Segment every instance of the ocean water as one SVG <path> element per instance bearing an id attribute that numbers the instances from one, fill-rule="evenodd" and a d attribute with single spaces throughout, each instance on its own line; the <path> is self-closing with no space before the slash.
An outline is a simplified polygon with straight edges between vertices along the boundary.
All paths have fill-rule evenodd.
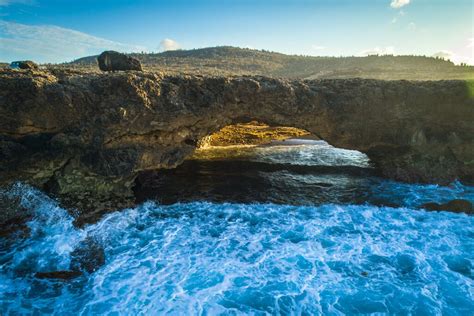
<path id="1" fill-rule="evenodd" d="M 432 185 L 411 185 L 378 179 L 369 181 L 370 194 L 378 197 L 373 200 L 389 200 L 398 206 L 393 207 L 364 203 L 335 203 L 316 200 L 304 206 L 263 202 L 268 195 L 258 196 L 263 200 L 250 203 L 190 201 L 177 202 L 167 205 L 155 200 L 142 203 L 135 208 L 120 210 L 106 215 L 98 221 L 79 228 L 73 225 L 74 217 L 43 193 L 20 183 L 1 194 L 20 198 L 22 206 L 32 211 L 35 216 L 28 222 L 29 232 L 27 236 L 0 239 L 0 315 L 52 314 L 57 315 L 195 315 L 351 315 L 355 314 L 472 315 L 474 310 L 474 216 L 445 212 L 428 212 L 417 208 L 422 201 L 444 201 L 454 198 L 474 199 L 474 188 L 457 183 L 447 187 Z M 72 253 L 86 238 L 95 240 L 104 250 L 105 264 L 72 280 L 41 279 L 34 273 L 68 270 L 72 260 Z M 327 182 L 340 183 L 340 178 L 370 178 L 364 174 L 326 173 Z M 307 173 L 287 167 L 284 172 L 295 177 L 319 177 L 321 170 L 310 169 Z M 280 161 L 264 162 L 275 164 L 288 163 L 284 156 L 295 155 L 293 148 L 277 148 Z M 263 176 L 284 171 L 268 169 Z M 345 186 L 334 186 L 334 192 L 344 191 Z"/>
<path id="2" fill-rule="evenodd" d="M 289 205 L 301 205 L 348 204 L 419 208 L 422 204 L 432 202 L 444 203 L 454 199 L 465 199 L 474 201 L 474 187 L 461 185 L 458 181 L 446 187 L 435 185 L 414 185 L 387 180 L 377 176 L 366 155 L 356 151 L 332 147 L 324 141 L 302 140 L 290 140 L 262 146 L 247 146 L 213 147 L 197 151 L 194 158 L 185 162 L 175 169 L 159 171 L 145 174 L 142 184 L 137 185 L 136 194 L 139 201 L 155 200 L 162 204 L 172 204 L 180 202 L 210 201 L 220 203 L 224 202 L 245 203 L 271 203 Z"/>
<path id="3" fill-rule="evenodd" d="M 290 139 L 283 141 L 274 141 L 270 143 L 259 146 L 222 146 L 209 147 L 197 150 L 194 157 L 200 160 L 221 160 L 227 158 L 231 160 L 238 160 L 262 162 L 273 163 L 281 163 L 294 165 L 315 166 L 346 166 L 369 167 L 370 163 L 368 157 L 364 154 L 358 151 L 339 148 L 334 147 L 322 140 L 299 139 Z"/>

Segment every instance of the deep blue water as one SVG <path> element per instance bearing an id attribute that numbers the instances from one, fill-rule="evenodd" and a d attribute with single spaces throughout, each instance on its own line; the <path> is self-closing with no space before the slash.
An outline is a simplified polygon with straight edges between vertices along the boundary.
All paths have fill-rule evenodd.
<path id="1" fill-rule="evenodd" d="M 30 231 L 28 238 L 0 239 L 0 314 L 11 315 L 25 314 L 88 315 L 127 315 L 144 314 L 201 315 L 273 314 L 296 315 L 410 314 L 417 315 L 472 315 L 474 310 L 474 216 L 444 212 L 428 212 L 417 209 L 420 201 L 443 201 L 454 198 L 474 199 L 474 188 L 455 183 L 448 187 L 402 184 L 391 181 L 380 181 L 371 194 L 396 201 L 400 207 L 376 206 L 369 202 L 361 205 L 334 203 L 323 203 L 311 205 L 290 205 L 266 203 L 226 203 L 192 202 L 164 205 L 149 201 L 131 209 L 119 210 L 79 229 L 73 226 L 73 217 L 44 194 L 20 183 L 4 194 L 21 197 L 23 207 L 32 210 L 35 216 L 28 224 Z M 96 271 L 68 281 L 37 279 L 35 273 L 69 269 L 72 251 L 87 237 L 95 239 L 104 249 L 106 262 Z"/>

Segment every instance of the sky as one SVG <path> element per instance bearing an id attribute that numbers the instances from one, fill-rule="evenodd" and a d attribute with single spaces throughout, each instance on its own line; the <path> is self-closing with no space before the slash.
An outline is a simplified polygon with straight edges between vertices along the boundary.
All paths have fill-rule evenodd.
<path id="1" fill-rule="evenodd" d="M 137 0 L 133 1 L 117 0 L 85 0 L 81 1 L 65 0 L 0 0 L 0 61 L 30 59 L 40 62 L 65 62 L 111 49 L 123 52 L 157 52 L 176 49 L 188 49 L 226 45 L 274 51 L 289 54 L 320 56 L 362 56 L 370 54 L 418 55 L 445 57 L 458 64 L 462 62 L 474 65 L 474 1 L 468 0 L 200 0 Z"/>

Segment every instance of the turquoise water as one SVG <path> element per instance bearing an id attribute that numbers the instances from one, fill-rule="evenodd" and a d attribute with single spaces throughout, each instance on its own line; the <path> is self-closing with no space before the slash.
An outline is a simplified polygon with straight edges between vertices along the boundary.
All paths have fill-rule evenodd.
<path id="1" fill-rule="evenodd" d="M 300 145 L 210 149 L 174 170 L 158 173 L 136 188 L 144 202 L 135 208 L 118 210 L 80 228 L 73 225 L 79 215 L 63 209 L 43 193 L 21 183 L 8 190 L 0 191 L 0 197 L 19 198 L 22 207 L 34 215 L 28 222 L 29 234 L 17 233 L 16 237 L 0 238 L 0 315 L 197 315 L 386 315 L 474 315 L 474 217 L 463 214 L 420 211 L 420 205 L 427 202 L 445 202 L 457 198 L 474 201 L 474 187 L 456 182 L 449 186 L 404 184 L 375 177 L 366 155 L 357 152 L 333 148 L 323 141 Z M 69 270 L 77 260 L 76 250 L 92 239 L 96 248 L 90 248 L 83 259 L 90 263 L 104 254 L 105 263 L 85 272 L 77 278 L 66 280 L 40 278 L 36 273 Z"/>
<path id="2" fill-rule="evenodd" d="M 21 196 L 23 206 L 34 211 L 35 217 L 28 223 L 31 233 L 29 237 L 2 241 L 0 264 L 0 309 L 4 315 L 31 314 L 34 310 L 39 314 L 74 315 L 123 314 L 223 315 L 252 314 L 256 315 L 273 314 L 339 315 L 363 314 L 470 315 L 474 309 L 474 217 L 446 212 L 428 212 L 404 208 L 326 204 L 319 206 L 294 206 L 269 204 L 187 203 L 164 206 L 151 202 L 107 215 L 96 223 L 77 230 L 72 224 L 73 217 L 40 192 L 23 185 L 18 185 L 7 194 Z M 68 270 L 71 252 L 86 236 L 93 237 L 105 249 L 106 263 L 96 271 L 68 281 L 38 279 L 33 276 L 36 271 Z M 446 194 L 447 189 L 434 186 L 411 186 L 419 194 Z M 472 190 L 458 185 L 457 190 Z M 399 190 L 394 185 L 393 196 Z"/>

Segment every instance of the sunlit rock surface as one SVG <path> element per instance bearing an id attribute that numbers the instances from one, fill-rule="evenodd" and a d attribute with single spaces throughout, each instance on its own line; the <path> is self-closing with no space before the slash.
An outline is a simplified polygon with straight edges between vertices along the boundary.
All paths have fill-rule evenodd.
<path id="1" fill-rule="evenodd" d="M 356 79 L 307 81 L 253 77 L 166 76 L 160 73 L 123 72 L 108 74 L 88 74 L 70 71 L 19 71 L 1 70 L 0 78 L 0 178 L 3 185 L 20 179 L 60 196 L 80 208 L 87 208 L 91 201 L 95 208 L 115 208 L 129 205 L 132 193 L 130 188 L 138 172 L 151 169 L 174 168 L 191 154 L 200 140 L 227 125 L 254 120 L 272 125 L 289 126 L 304 129 L 337 147 L 365 152 L 381 175 L 403 181 L 446 184 L 457 178 L 467 182 L 472 181 L 474 173 L 474 100 L 470 94 L 468 84 L 463 81 L 385 81 Z"/>
<path id="2" fill-rule="evenodd" d="M 198 144 L 198 148 L 207 148 L 211 146 L 222 146 L 245 145 L 256 145 L 267 144 L 273 141 L 284 140 L 291 138 L 302 137 L 312 139 L 316 139 L 310 133 L 304 130 L 292 127 L 280 126 L 269 126 L 266 124 L 253 121 L 246 123 L 241 123 L 227 126 L 216 132 L 202 139 Z"/>

